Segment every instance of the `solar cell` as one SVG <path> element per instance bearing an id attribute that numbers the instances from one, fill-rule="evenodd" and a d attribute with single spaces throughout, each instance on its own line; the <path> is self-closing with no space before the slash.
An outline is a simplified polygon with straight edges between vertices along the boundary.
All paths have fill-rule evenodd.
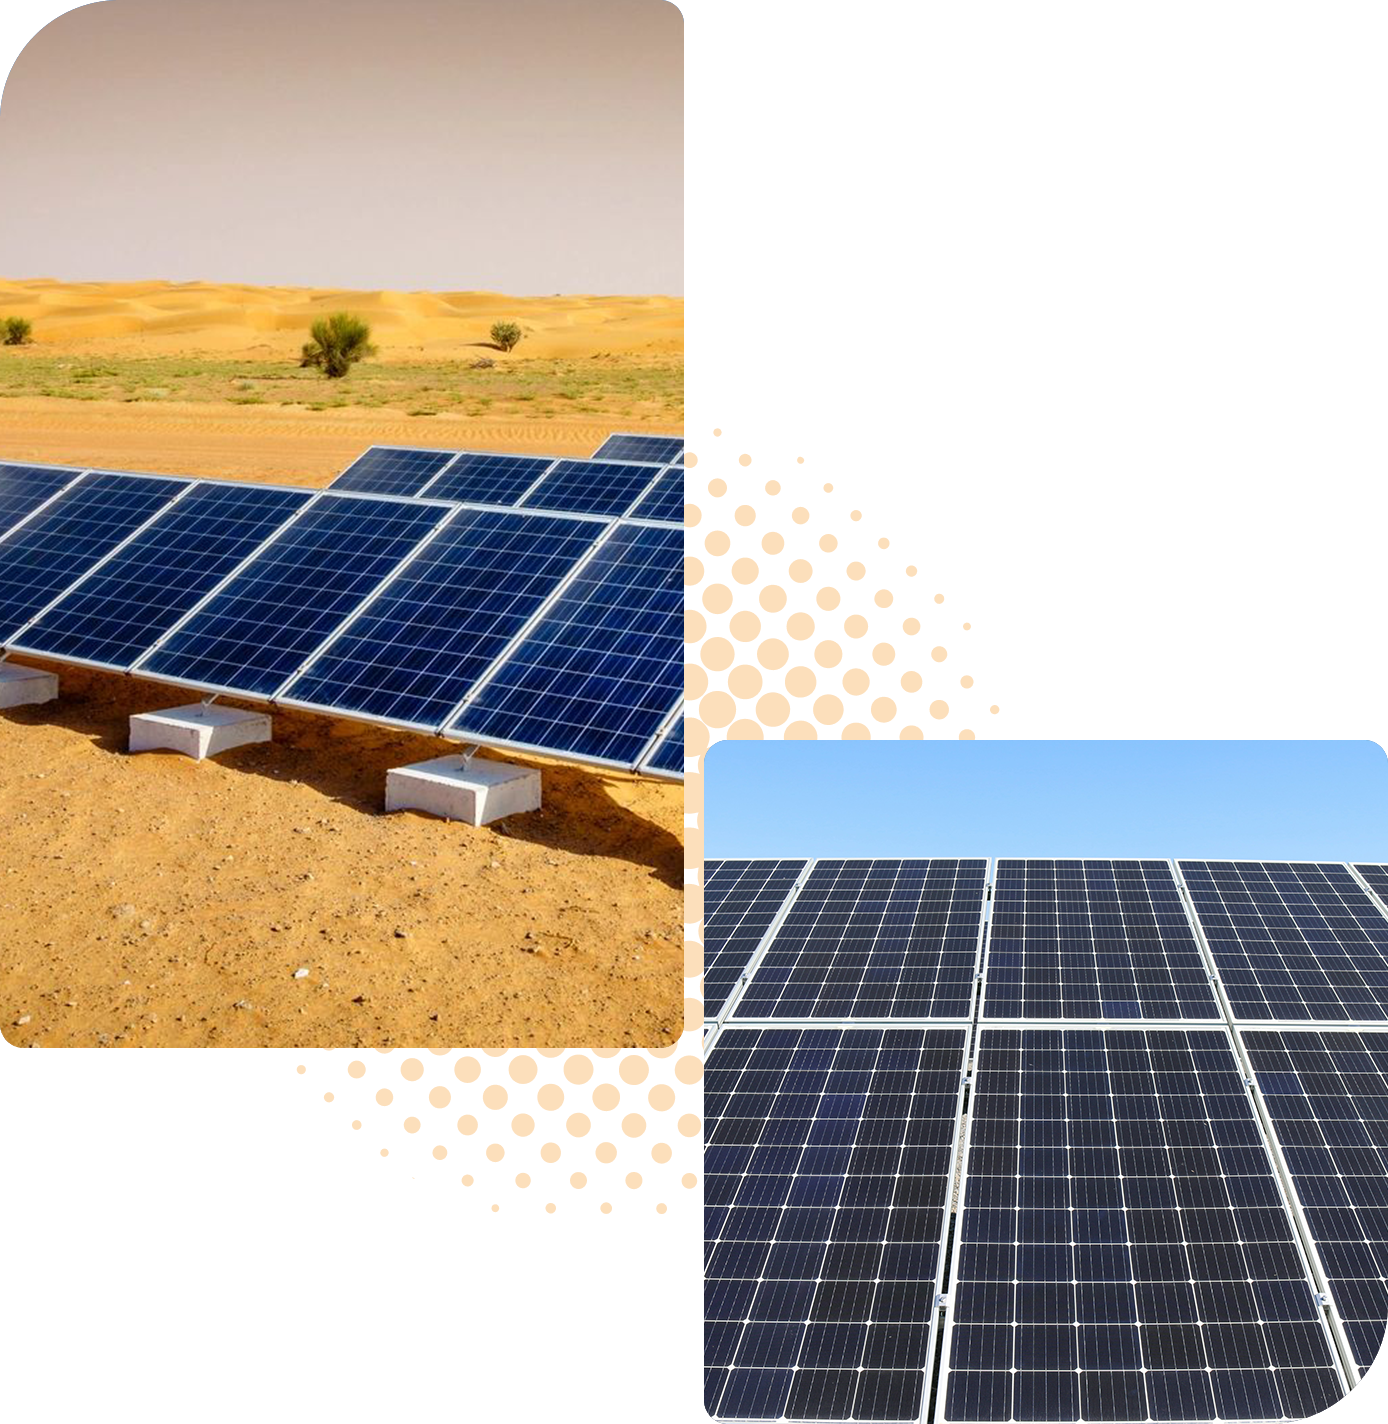
<path id="1" fill-rule="evenodd" d="M 19 521 L 33 512 L 47 500 L 78 478 L 80 471 L 4 463 L 0 465 L 0 538 Z"/>
<path id="2" fill-rule="evenodd" d="M 1388 904 L 1388 865 L 1365 863 L 1356 863 L 1354 868 L 1383 903 Z"/>
<path id="3" fill-rule="evenodd" d="M 187 488 L 185 481 L 104 472 L 86 476 L 0 541 L 0 638 L 8 645 L 29 620 L 150 518 Z"/>
<path id="4" fill-rule="evenodd" d="M 706 1338 L 706 1407 L 716 1418 L 910 1420 L 920 1418 L 926 1390 L 943 1235 L 953 1165 L 967 1030 L 963 1028 L 723 1028 L 710 1051 L 705 1076 Z"/>
<path id="5" fill-rule="evenodd" d="M 968 1115 L 969 1127 L 939 1390 L 944 1420 L 1302 1419 L 1326 1408 L 1344 1392 L 1330 1337 L 1231 1044 L 1224 1029 L 1008 1028 L 985 1026 L 979 1029 Z"/>
<path id="6" fill-rule="evenodd" d="M 1388 1017 L 1388 920 L 1344 865 L 1332 863 L 1182 860 L 1178 864 L 1235 1018 L 1243 1020 L 1383 1020 Z"/>
<path id="7" fill-rule="evenodd" d="M 1241 1036 L 1320 1260 L 1332 1300 L 1343 1324 L 1357 1372 L 1362 1378 L 1378 1353 L 1388 1321 L 1388 1037 L 1382 1032 L 1244 1029 Z"/>
<path id="8" fill-rule="evenodd" d="M 718 1018 L 742 974 L 805 867 L 805 859 L 704 860 L 703 923 L 704 999 L 706 1017 Z"/>
<path id="9" fill-rule="evenodd" d="M 455 452 L 395 447 L 373 447 L 355 461 L 332 482 L 331 488 L 341 491 L 407 496 L 420 495 L 425 486 L 454 460 Z"/>
<path id="10" fill-rule="evenodd" d="M 682 694 L 683 594 L 680 569 L 683 547 L 682 530 L 645 526 L 618 526 L 471 701 L 450 723 L 449 732 L 464 739 L 507 743 L 631 768 L 678 703 Z"/>
<path id="11" fill-rule="evenodd" d="M 438 729 L 468 690 L 598 539 L 604 526 L 594 521 L 552 516 L 465 510 L 429 541 L 333 639 L 283 692 L 281 700 L 328 710 L 343 711 L 430 730 Z"/>
<path id="12" fill-rule="evenodd" d="M 998 860 L 984 972 L 984 1018 L 1045 1019 L 1221 1019 L 1221 1012 L 1169 862 L 1158 860 Z"/>
<path id="13" fill-rule="evenodd" d="M 682 779 L 684 772 L 684 718 L 679 717 L 643 764 L 642 769 L 654 773 L 661 773 Z"/>
<path id="14" fill-rule="evenodd" d="M 559 460 L 554 463 L 549 473 L 520 503 L 529 508 L 617 517 L 626 514 L 660 472 L 659 467 L 652 464 L 618 463 L 607 461 Z"/>
<path id="15" fill-rule="evenodd" d="M 597 460 L 625 460 L 667 463 L 683 456 L 685 439 L 681 436 L 624 433 L 616 433 L 609 436 L 592 457 Z"/>
<path id="16" fill-rule="evenodd" d="M 310 492 L 254 485 L 197 484 L 29 626 L 15 645 L 21 651 L 126 669 L 200 599 L 310 499 Z"/>
<path id="17" fill-rule="evenodd" d="M 555 462 L 554 457 L 538 457 L 479 452 L 463 452 L 458 455 L 452 464 L 420 492 L 432 498 L 512 506 Z"/>
<path id="18" fill-rule="evenodd" d="M 684 486 L 685 476 L 683 467 L 673 467 L 664 472 L 655 484 L 632 511 L 631 517 L 649 519 L 682 524 L 684 519 Z"/>
<path id="19" fill-rule="evenodd" d="M 968 1017 L 977 973 L 985 900 L 987 860 L 819 859 L 734 1009 L 734 1018 L 919 1018 Z"/>
<path id="20" fill-rule="evenodd" d="M 328 493 L 319 496 L 269 545 L 135 667 L 140 673 L 210 691 L 233 691 L 252 696 L 270 696 L 418 544 L 457 508 L 449 505 Z"/>

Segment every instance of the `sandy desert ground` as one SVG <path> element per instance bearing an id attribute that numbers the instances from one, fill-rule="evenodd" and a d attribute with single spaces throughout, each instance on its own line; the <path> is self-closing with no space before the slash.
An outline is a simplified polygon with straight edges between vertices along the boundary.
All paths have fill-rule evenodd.
<path id="1" fill-rule="evenodd" d="M 451 749 L 431 739 L 314 716 L 276 712 L 275 741 L 201 764 L 166 754 L 125 755 L 127 716 L 184 700 L 184 693 L 133 680 L 62 668 L 60 702 L 0 713 L 0 1030 L 13 1045 L 650 1046 L 672 1042 L 683 1026 L 682 788 L 544 761 L 545 810 L 482 829 L 380 812 L 386 769 Z M 0 349 L 0 457 L 322 486 L 372 442 L 588 454 L 612 428 L 679 430 L 682 308 L 668 298 L 497 299 L 487 294 L 369 294 L 162 284 L 112 285 L 0 282 L 0 313 L 34 320 L 35 345 Z M 236 381 L 302 380 L 294 361 L 310 316 L 344 307 L 372 320 L 381 354 L 342 382 L 304 384 L 301 393 L 348 398 L 323 410 L 299 400 L 235 402 Z M 479 342 L 498 313 L 522 321 L 527 340 L 476 376 L 513 379 L 512 391 L 478 413 L 465 404 L 412 418 L 390 383 L 417 399 L 420 372 L 434 385 L 465 384 Z M 139 399 L 34 389 L 33 372 L 103 370 L 106 386 L 144 379 L 146 362 L 161 362 L 170 395 Z M 617 391 L 641 392 L 614 418 Z M 243 374 L 219 391 L 227 360 Z"/>

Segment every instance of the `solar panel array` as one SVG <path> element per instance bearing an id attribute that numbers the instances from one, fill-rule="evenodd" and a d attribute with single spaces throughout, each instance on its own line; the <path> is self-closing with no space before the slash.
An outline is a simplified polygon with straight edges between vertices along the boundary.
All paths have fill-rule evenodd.
<path id="1" fill-rule="evenodd" d="M 956 866 L 955 881 L 985 889 L 987 861 L 818 861 L 774 889 L 768 928 L 732 943 L 736 887 L 756 887 L 787 861 L 708 862 L 705 885 L 707 1001 L 707 1407 L 719 1419 L 1196 1420 L 1307 1418 L 1329 1407 L 1368 1370 L 1388 1324 L 1388 979 L 1378 976 L 1388 917 L 1345 865 L 1277 862 L 997 861 L 978 994 L 963 997 L 969 1090 L 937 1146 L 962 1154 L 953 1208 L 913 1219 L 910 1257 L 895 1249 L 905 1238 L 881 1217 L 838 1220 L 846 1203 L 863 1213 L 888 1209 L 906 1169 L 883 1157 L 864 1186 L 859 1151 L 879 1139 L 909 1145 L 916 1107 L 899 1080 L 878 1079 L 866 1055 L 897 1034 L 942 1034 L 959 1000 L 919 994 L 909 955 L 890 950 L 867 978 L 872 952 L 909 934 L 912 897 L 923 867 Z M 914 1328 L 874 1350 L 887 1324 Z M 914 1006 L 889 1026 L 882 1006 Z M 963 941 L 962 896 L 950 897 Z M 915 1315 L 894 1313 L 907 1294 Z"/>
<path id="2" fill-rule="evenodd" d="M 706 1015 L 717 1017 L 806 866 L 805 860 L 705 860 L 703 876 L 703 975 Z"/>
<path id="3" fill-rule="evenodd" d="M 0 464 L 0 647 L 127 672 L 211 693 L 286 703 L 440 735 L 682 779 L 682 532 L 669 522 L 624 517 L 665 471 L 665 464 L 564 461 L 541 457 L 379 448 L 368 452 L 328 491 Z M 540 496 L 555 473 L 565 496 Z"/>
<path id="4" fill-rule="evenodd" d="M 1223 987 L 1236 1018 L 1255 1020 L 1383 1020 L 1388 1017 L 1388 921 L 1345 865 L 1328 863 L 1180 861 L 1179 868 L 1206 937 Z"/>
<path id="5" fill-rule="evenodd" d="M 984 1018 L 1136 1019 L 1173 1018 L 1219 1019 L 1221 1015 L 1169 862 L 1158 860 L 1000 860 L 996 870 Z"/>
<path id="6" fill-rule="evenodd" d="M 968 1017 L 973 997 L 983 925 L 987 864 L 985 860 L 877 860 L 818 860 L 734 1011 L 739 1018 L 913 1018 Z"/>

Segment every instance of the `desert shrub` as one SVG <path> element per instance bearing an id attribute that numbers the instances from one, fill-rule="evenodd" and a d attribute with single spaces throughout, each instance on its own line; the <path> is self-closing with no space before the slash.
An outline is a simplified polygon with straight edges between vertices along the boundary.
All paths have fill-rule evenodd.
<path id="1" fill-rule="evenodd" d="M 9 317 L 3 322 L 4 345 L 16 346 L 30 343 L 32 339 L 32 323 L 27 319 L 20 317 Z"/>
<path id="2" fill-rule="evenodd" d="M 523 338 L 520 326 L 514 322 L 499 322 L 493 324 L 490 330 L 492 342 L 505 352 L 510 352 L 519 342 Z"/>
<path id="3" fill-rule="evenodd" d="M 376 349 L 370 342 L 370 328 L 367 323 L 350 313 L 338 312 L 314 322 L 311 328 L 312 339 L 302 347 L 300 366 L 320 369 L 329 378 L 345 377 L 353 364 L 375 354 Z"/>

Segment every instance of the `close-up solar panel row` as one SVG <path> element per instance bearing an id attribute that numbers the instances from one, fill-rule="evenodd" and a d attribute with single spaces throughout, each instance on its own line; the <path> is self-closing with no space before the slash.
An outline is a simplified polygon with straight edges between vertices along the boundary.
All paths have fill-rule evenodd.
<path id="1" fill-rule="evenodd" d="M 531 750 L 678 779 L 683 775 L 682 730 L 672 720 L 681 702 L 682 533 L 664 525 L 461 505 L 455 502 L 134 475 L 0 466 L 0 512 L 12 521 L 0 534 L 0 643 L 4 649 L 130 673 L 204 692 L 294 704 L 478 743 Z"/>
<path id="2" fill-rule="evenodd" d="M 683 457 L 683 441 L 679 436 L 613 435 L 591 459 L 514 455 L 491 452 L 425 450 L 408 447 L 372 447 L 338 476 L 331 488 L 362 493 L 416 496 L 610 518 L 627 517 L 683 523 L 683 469 L 673 463 Z"/>
<path id="3" fill-rule="evenodd" d="M 1388 991 L 1373 973 L 1388 916 L 1362 887 L 1376 866 L 1255 862 L 1007 861 L 869 861 L 709 861 L 704 889 L 710 1035 L 706 1039 L 707 1403 L 715 1418 L 972 1421 L 1301 1419 L 1328 1409 L 1368 1370 L 1388 1326 L 1388 1028 L 1344 1026 L 1388 1014 Z M 963 1009 L 968 1090 L 940 1154 L 960 1153 L 961 1172 L 938 1217 L 894 1218 L 915 1109 L 904 1082 L 843 1051 L 858 1034 L 948 1034 L 933 999 L 898 1027 L 866 1027 L 911 986 L 909 955 L 888 949 L 869 998 L 861 993 L 873 948 L 906 935 L 917 876 L 943 866 L 977 867 L 987 950 L 980 992 Z M 734 929 L 764 883 L 768 907 L 738 942 Z M 841 1023 L 808 1024 L 831 983 Z M 1235 993 L 1213 993 L 1233 971 Z M 922 1181 L 907 1191 L 934 1200 Z"/>

